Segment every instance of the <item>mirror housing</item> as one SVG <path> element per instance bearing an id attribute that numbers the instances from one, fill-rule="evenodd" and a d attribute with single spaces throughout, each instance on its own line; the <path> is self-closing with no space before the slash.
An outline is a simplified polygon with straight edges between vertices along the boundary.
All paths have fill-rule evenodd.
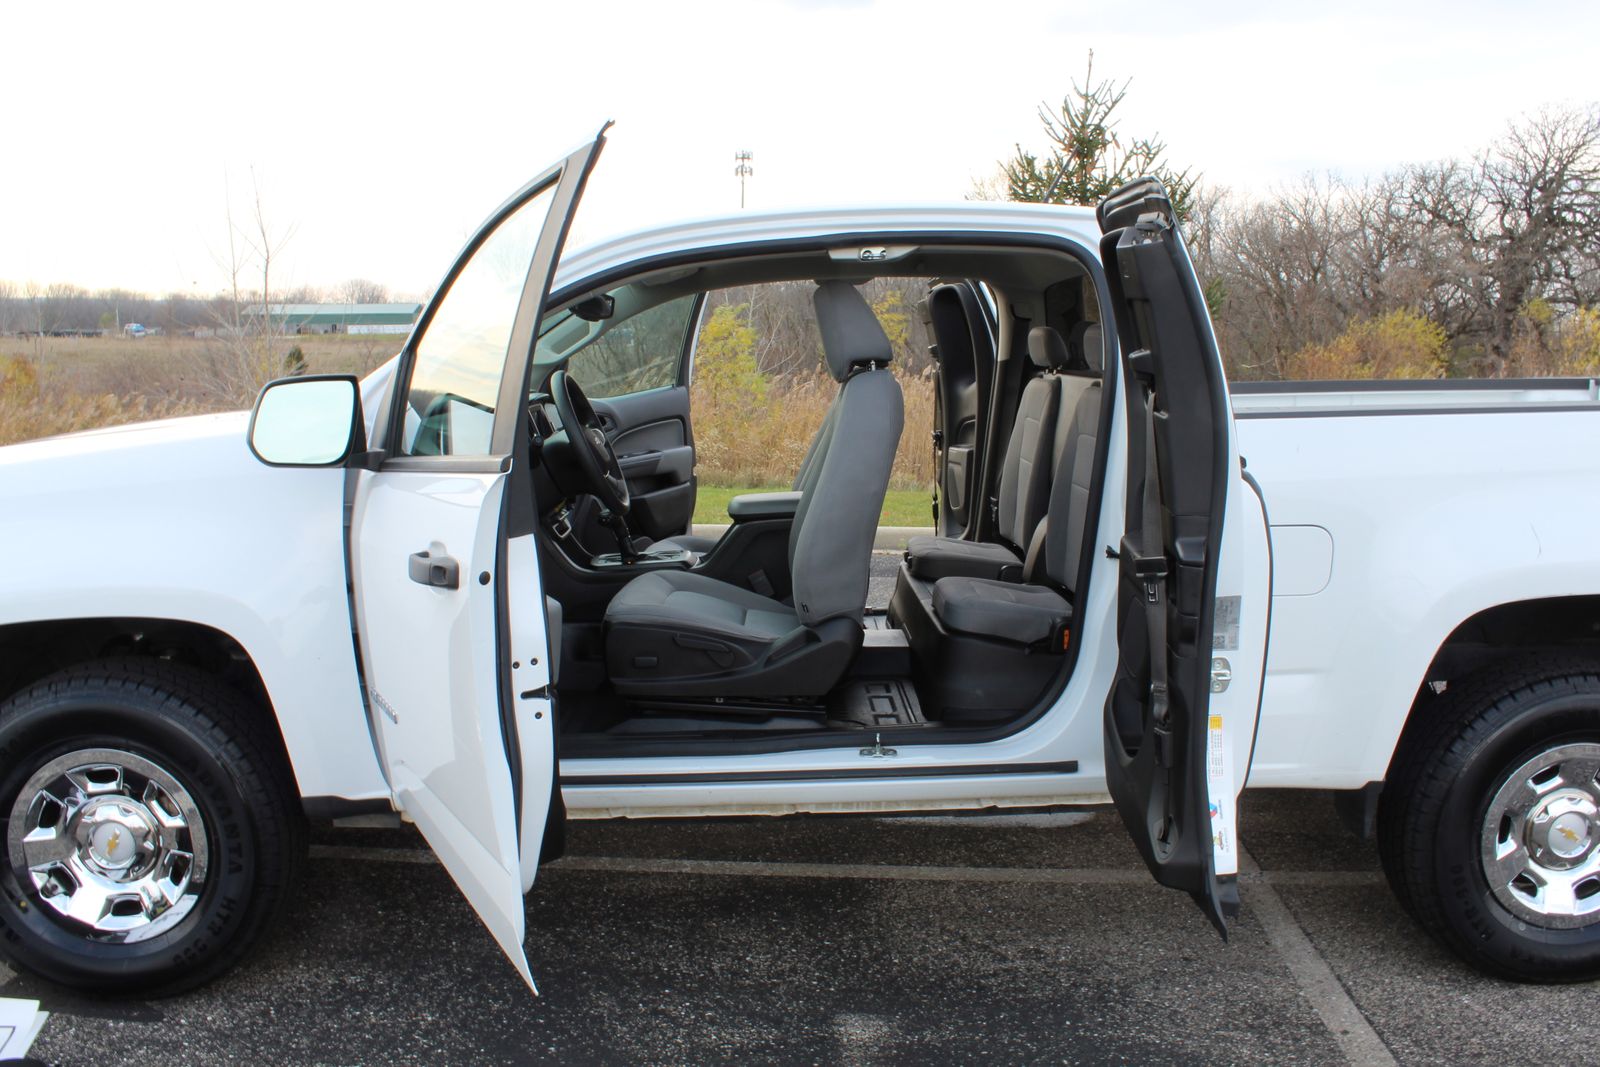
<path id="1" fill-rule="evenodd" d="M 596 322 L 610 319 L 615 313 L 615 298 L 608 294 L 597 294 L 579 301 L 572 306 L 573 314 L 586 322 Z"/>
<path id="2" fill-rule="evenodd" d="M 358 380 L 353 375 L 306 375 L 273 380 L 263 388 L 254 406 L 248 432 L 248 443 L 252 453 L 265 465 L 280 467 L 335 467 L 344 465 L 351 456 L 365 451 L 365 425 Z"/>

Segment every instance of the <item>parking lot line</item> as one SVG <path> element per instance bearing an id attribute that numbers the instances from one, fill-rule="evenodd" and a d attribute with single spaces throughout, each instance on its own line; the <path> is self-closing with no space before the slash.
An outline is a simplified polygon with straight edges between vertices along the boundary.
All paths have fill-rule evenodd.
<path id="1" fill-rule="evenodd" d="M 1298 986 L 1351 1064 L 1376 1067 L 1394 1067 L 1395 1058 L 1306 935 L 1272 885 L 1278 884 L 1338 884 L 1326 882 L 1301 881 L 1299 877 L 1366 872 L 1291 872 L 1296 876 L 1291 882 L 1274 873 L 1264 878 L 1244 878 L 1248 887 L 1247 902 L 1265 930 L 1269 940 L 1293 976 Z M 1255 873 L 1260 870 L 1254 860 L 1241 850 L 1242 872 Z"/>
<path id="2" fill-rule="evenodd" d="M 996 882 L 1144 886 L 1152 883 L 1143 868 L 978 867 L 747 861 L 593 856 L 567 856 L 550 864 L 554 870 L 620 873 L 757 877 L 890 880 L 991 883 Z M 1262 872 L 1254 869 L 1240 875 L 1244 883 L 1267 882 L 1288 886 L 1359 887 L 1382 884 L 1382 876 L 1378 872 L 1297 870 Z M 318 845 L 311 848 L 311 858 L 432 865 L 438 863 L 430 851 L 418 849 Z"/>

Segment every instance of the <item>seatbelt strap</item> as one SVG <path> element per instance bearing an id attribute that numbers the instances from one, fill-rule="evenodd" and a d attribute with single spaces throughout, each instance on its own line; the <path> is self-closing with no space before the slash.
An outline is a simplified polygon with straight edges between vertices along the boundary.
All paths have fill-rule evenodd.
<path id="1" fill-rule="evenodd" d="M 934 466 L 934 476 L 931 502 L 933 523 L 938 534 L 940 514 L 940 488 L 945 474 L 941 368 L 935 362 L 932 378 L 934 401 L 934 426 L 931 434 Z M 937 346 L 930 345 L 930 350 Z"/>
<path id="2" fill-rule="evenodd" d="M 1144 478 L 1141 506 L 1141 530 L 1139 555 L 1135 562 L 1135 572 L 1143 581 L 1150 662 L 1150 706 L 1158 744 L 1158 755 L 1163 765 L 1170 766 L 1173 761 L 1167 645 L 1167 589 L 1169 570 L 1162 529 L 1160 488 L 1155 429 L 1155 393 L 1151 391 L 1145 395 Z"/>
<path id="3" fill-rule="evenodd" d="M 1047 534 L 1048 517 L 1038 523 L 1027 547 L 1022 575 L 1022 582 L 1030 584 L 1043 584 L 1038 581 Z"/>

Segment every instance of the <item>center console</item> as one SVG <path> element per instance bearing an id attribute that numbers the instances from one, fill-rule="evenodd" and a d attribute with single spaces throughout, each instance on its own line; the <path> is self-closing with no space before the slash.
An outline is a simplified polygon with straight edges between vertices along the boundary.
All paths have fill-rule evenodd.
<path id="1" fill-rule="evenodd" d="M 621 552 L 604 553 L 590 557 L 588 565 L 597 570 L 612 570 L 622 567 L 634 571 L 670 569 L 688 569 L 698 562 L 697 554 L 689 550 L 667 545 L 652 547 L 636 554 L 631 558 L 625 558 Z"/>

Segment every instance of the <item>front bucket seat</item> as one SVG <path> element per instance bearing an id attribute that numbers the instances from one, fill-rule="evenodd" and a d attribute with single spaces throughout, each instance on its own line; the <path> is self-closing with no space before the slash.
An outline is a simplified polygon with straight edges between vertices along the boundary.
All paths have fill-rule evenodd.
<path id="1" fill-rule="evenodd" d="M 605 615 L 606 660 L 611 681 L 618 694 L 633 696 L 821 697 L 844 675 L 860 646 L 873 541 L 903 423 L 901 388 L 889 368 L 893 348 L 867 302 L 852 283 L 828 280 L 817 287 L 814 304 L 828 369 L 840 385 L 838 397 L 805 467 L 788 547 L 793 596 L 784 603 L 690 571 L 658 570 L 638 576 L 615 595 Z"/>

